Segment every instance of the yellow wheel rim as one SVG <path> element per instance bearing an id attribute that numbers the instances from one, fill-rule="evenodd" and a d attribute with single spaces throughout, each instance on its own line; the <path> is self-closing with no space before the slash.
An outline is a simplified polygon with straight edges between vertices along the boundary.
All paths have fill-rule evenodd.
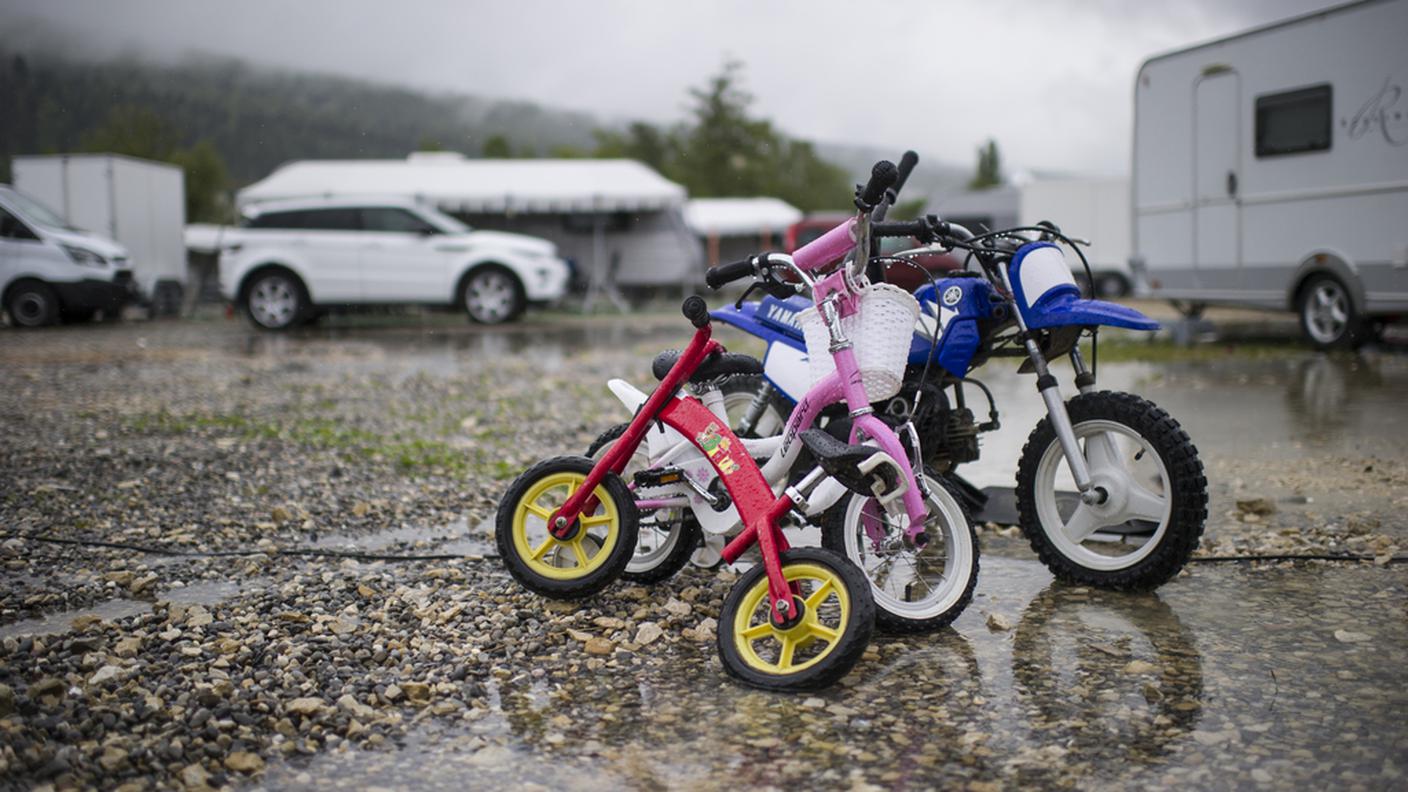
<path id="1" fill-rule="evenodd" d="M 850 603 L 846 587 L 840 576 L 828 567 L 810 563 L 797 563 L 783 566 L 785 580 L 800 586 L 805 609 L 803 619 L 791 629 L 780 630 L 772 624 L 769 615 L 771 604 L 766 576 L 760 577 L 748 591 L 735 615 L 732 627 L 734 643 L 741 657 L 749 667 L 768 674 L 785 675 L 804 670 L 821 661 L 834 650 L 849 623 Z"/>
<path id="2" fill-rule="evenodd" d="M 582 578 L 603 566 L 620 538 L 620 517 L 615 503 L 604 487 L 598 486 L 594 493 L 600 504 L 594 513 L 580 518 L 581 528 L 570 541 L 559 541 L 548 532 L 547 523 L 553 512 L 581 487 L 587 477 L 583 474 L 564 472 L 547 475 L 533 484 L 515 506 L 512 538 L 515 551 L 523 562 L 536 574 L 555 580 L 569 580 Z"/>

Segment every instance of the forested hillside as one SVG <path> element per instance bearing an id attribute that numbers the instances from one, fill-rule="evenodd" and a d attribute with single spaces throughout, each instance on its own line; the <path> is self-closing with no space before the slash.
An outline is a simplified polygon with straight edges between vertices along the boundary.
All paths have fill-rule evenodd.
<path id="1" fill-rule="evenodd" d="M 478 155 L 485 141 L 496 135 L 511 137 L 518 151 L 546 154 L 556 146 L 591 147 L 596 120 L 585 114 L 549 110 L 527 103 L 486 100 L 462 96 L 432 96 L 410 90 L 323 75 L 295 74 L 255 69 L 237 60 L 193 59 L 176 66 L 155 65 L 130 59 L 100 62 L 58 60 L 0 43 L 0 160 L 6 169 L 12 154 L 76 151 L 121 108 L 150 110 L 174 132 L 181 147 L 209 139 L 219 153 L 236 185 L 260 178 L 283 161 L 301 158 L 364 157 L 399 157 L 426 144 Z"/>

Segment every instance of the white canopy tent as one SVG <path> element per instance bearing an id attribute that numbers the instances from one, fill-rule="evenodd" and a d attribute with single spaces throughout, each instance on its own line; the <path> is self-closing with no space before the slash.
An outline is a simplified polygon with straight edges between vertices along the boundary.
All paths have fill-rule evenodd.
<path id="1" fill-rule="evenodd" d="M 745 197 L 741 198 L 714 198 L 692 199 L 685 204 L 684 219 L 691 230 L 705 241 L 707 266 L 716 266 L 726 259 L 732 260 L 768 250 L 780 250 L 786 230 L 804 217 L 802 212 L 784 201 L 769 197 Z"/>
<path id="2" fill-rule="evenodd" d="M 656 211 L 683 205 L 687 194 L 682 186 L 669 181 L 645 165 L 632 160 L 553 159 L 527 160 L 472 160 L 450 152 L 416 153 L 404 160 L 300 160 L 281 166 L 266 178 L 238 192 L 237 203 L 240 207 L 256 202 L 278 199 L 331 196 L 344 197 L 388 195 L 413 196 L 452 213 L 551 213 Z"/>
<path id="3" fill-rule="evenodd" d="M 684 214 L 686 222 L 697 235 L 704 236 L 715 234 L 722 236 L 753 236 L 784 230 L 802 219 L 803 212 L 780 199 L 765 197 L 747 198 L 706 198 L 689 200 L 685 205 Z"/>

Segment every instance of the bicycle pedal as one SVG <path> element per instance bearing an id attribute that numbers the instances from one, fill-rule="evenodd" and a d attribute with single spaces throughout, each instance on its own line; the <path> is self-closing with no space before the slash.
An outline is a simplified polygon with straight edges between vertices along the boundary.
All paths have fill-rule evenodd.
<path id="1" fill-rule="evenodd" d="M 633 481 L 637 489 L 646 489 L 681 483 L 685 481 L 685 475 L 682 469 L 675 467 L 637 471 L 634 475 Z"/>

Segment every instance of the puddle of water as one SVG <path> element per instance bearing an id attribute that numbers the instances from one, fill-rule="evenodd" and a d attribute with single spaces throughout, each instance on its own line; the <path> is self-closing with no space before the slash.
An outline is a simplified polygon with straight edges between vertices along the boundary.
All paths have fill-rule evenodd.
<path id="1" fill-rule="evenodd" d="M 217 604 L 246 592 L 261 590 L 268 587 L 272 581 L 266 577 L 255 577 L 236 580 L 202 581 L 169 588 L 158 597 L 159 601 L 175 604 L 207 606 Z"/>
<path id="2" fill-rule="evenodd" d="M 60 635 L 72 631 L 72 621 L 78 618 L 95 616 L 106 622 L 151 612 L 153 608 L 150 602 L 126 599 L 112 599 L 90 607 L 49 614 L 38 618 L 0 626 L 0 638 L 45 635 Z M 271 584 L 268 578 L 258 577 L 240 580 L 197 582 L 168 589 L 158 596 L 158 601 L 186 605 L 214 605 L 248 591 L 260 590 Z"/>
<path id="3" fill-rule="evenodd" d="M 404 526 L 368 534 L 336 533 L 323 535 L 307 545 L 314 548 L 351 552 L 374 552 L 401 545 L 431 549 L 438 553 L 448 553 L 472 555 L 483 555 L 494 552 L 488 537 L 492 535 L 492 525 L 487 520 L 471 532 L 467 518 L 463 517 L 446 525 L 433 527 L 421 526 Z M 490 525 L 486 532 L 484 524 Z"/>
<path id="4" fill-rule="evenodd" d="M 95 616 L 105 621 L 109 621 L 147 613 L 152 610 L 151 603 L 125 599 L 114 599 L 89 607 L 49 614 L 41 617 L 0 626 L 0 638 L 29 636 L 58 635 L 71 631 L 73 620 L 80 617 Z"/>
<path id="5" fill-rule="evenodd" d="M 1340 785 L 1393 786 L 1407 733 L 1401 715 L 1408 703 L 1408 576 L 1402 569 L 1336 565 L 1252 570 L 1241 566 L 1200 566 L 1154 594 L 1122 594 L 1061 586 L 1035 561 L 985 559 L 978 596 L 952 629 L 928 636 L 877 636 L 882 659 L 863 663 L 840 687 L 807 696 L 770 695 L 731 685 L 712 662 L 713 644 L 680 644 L 666 651 L 704 665 L 647 665 L 614 674 L 585 672 L 562 683 L 515 677 L 494 687 L 494 714 L 466 727 L 453 719 L 429 719 L 398 751 L 349 751 L 320 755 L 307 763 L 273 766 L 263 782 L 273 788 L 397 786 L 412 777 L 423 788 L 540 784 L 550 788 L 659 787 L 777 786 L 796 774 L 814 786 L 848 786 L 857 775 L 892 788 L 961 784 L 961 779 L 995 780 L 1004 786 L 1253 786 L 1264 778 L 1281 787 Z M 989 629 L 988 614 L 1005 616 L 1012 630 Z"/>

